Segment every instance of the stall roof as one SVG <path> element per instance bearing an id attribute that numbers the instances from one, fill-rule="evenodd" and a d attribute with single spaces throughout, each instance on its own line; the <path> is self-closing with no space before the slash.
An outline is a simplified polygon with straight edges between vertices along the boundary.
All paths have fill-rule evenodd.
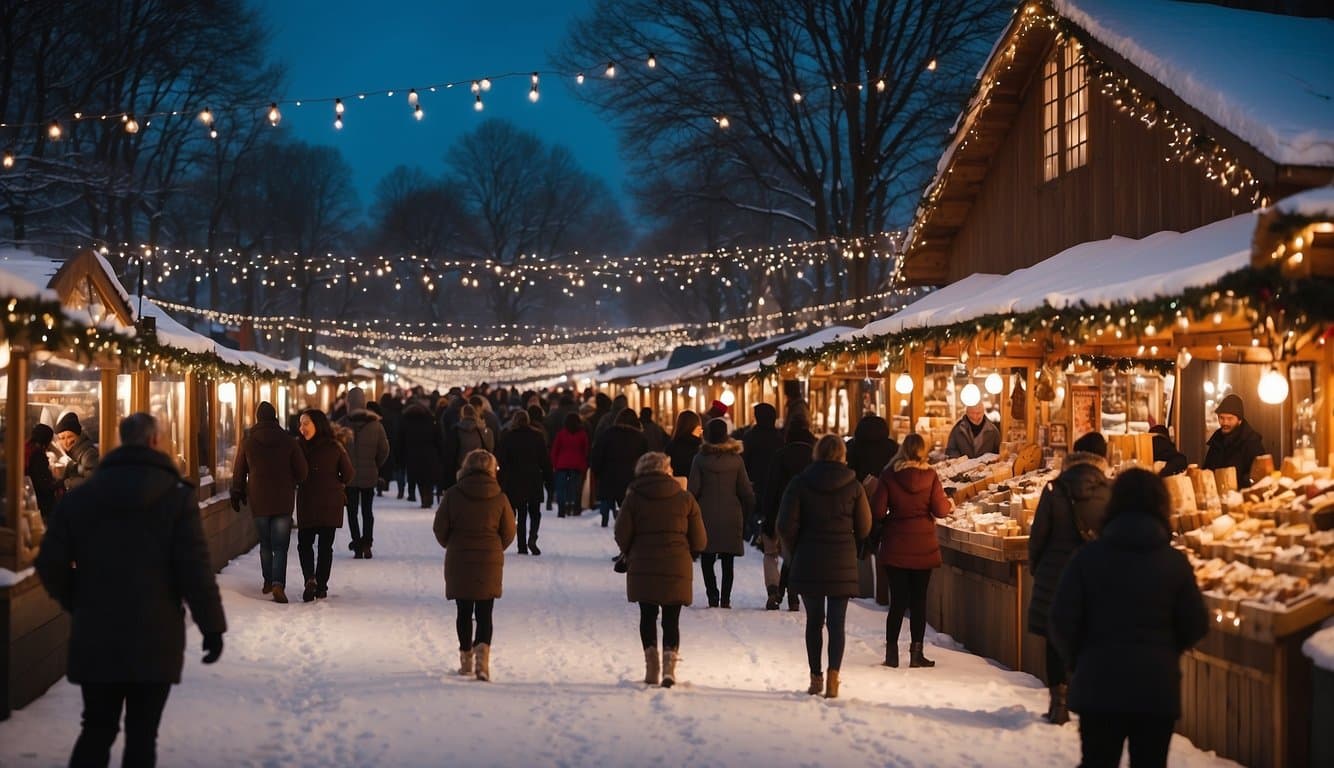
<path id="1" fill-rule="evenodd" d="M 1001 275 L 977 273 L 934 291 L 890 316 L 872 322 L 849 334 L 849 338 L 868 338 L 902 332 L 906 329 L 936 325 L 932 320 L 938 313 L 951 310 L 1002 279 Z"/>
<path id="2" fill-rule="evenodd" d="M 610 369 L 602 373 L 597 377 L 599 381 L 608 382 L 614 382 L 623 380 L 633 381 L 638 377 L 665 371 L 671 358 L 665 357 L 631 366 L 621 366 Z"/>
<path id="3" fill-rule="evenodd" d="M 331 376 L 337 376 L 339 372 L 332 368 L 311 359 L 308 363 L 308 372 L 320 377 Z M 296 369 L 298 374 L 302 373 L 300 366 L 301 358 L 298 356 L 282 362 Z"/>
<path id="4" fill-rule="evenodd" d="M 818 348 L 842 338 L 849 338 L 856 329 L 852 327 L 839 325 L 821 328 L 806 334 L 798 335 L 776 346 L 772 354 L 714 371 L 714 375 L 723 378 L 755 375 L 762 367 L 774 365 L 779 351 L 806 351 Z"/>
<path id="5" fill-rule="evenodd" d="M 31 298 L 49 301 L 58 301 L 58 295 L 47 287 L 59 264 L 43 259 L 38 259 L 29 252 L 12 249 L 0 249 L 0 298 Z M 48 265 L 53 268 L 47 270 Z"/>

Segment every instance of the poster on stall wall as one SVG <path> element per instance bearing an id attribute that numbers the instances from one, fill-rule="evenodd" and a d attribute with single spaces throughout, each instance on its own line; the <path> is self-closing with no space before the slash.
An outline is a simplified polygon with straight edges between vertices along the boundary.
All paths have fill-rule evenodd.
<path id="1" fill-rule="evenodd" d="M 1101 425 L 1100 389 L 1096 386 L 1075 385 L 1070 387 L 1069 396 L 1071 411 L 1071 433 L 1070 437 L 1072 444 L 1085 434 L 1099 430 Z"/>

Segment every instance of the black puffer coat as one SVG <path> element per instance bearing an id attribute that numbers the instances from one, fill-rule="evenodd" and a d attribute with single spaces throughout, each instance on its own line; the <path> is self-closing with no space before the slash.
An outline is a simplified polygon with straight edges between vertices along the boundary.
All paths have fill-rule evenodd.
<path id="1" fill-rule="evenodd" d="M 203 633 L 225 632 L 225 617 L 203 533 L 195 488 L 181 477 L 167 456 L 149 447 L 123 446 L 109 453 L 91 478 L 66 494 L 55 510 L 34 567 L 48 591 L 72 616 L 67 675 L 71 683 L 179 683 L 183 661 L 185 633 L 183 602 L 189 606 L 191 617 Z"/>
<path id="2" fill-rule="evenodd" d="M 769 469 L 775 457 L 784 444 L 781 431 L 775 427 L 776 411 L 772 406 L 763 403 L 764 407 L 756 407 L 757 423 L 745 431 L 741 439 L 744 449 L 743 454 L 747 475 L 751 479 L 758 504 L 762 506 L 765 495 L 765 483 Z"/>
<path id="3" fill-rule="evenodd" d="M 694 435 L 673 435 L 665 447 L 665 452 L 670 458 L 672 469 L 672 475 L 680 477 L 688 477 L 694 458 L 698 453 L 702 444 L 702 439 Z"/>
<path id="4" fill-rule="evenodd" d="M 877 477 L 886 470 L 887 466 L 898 450 L 898 443 L 890 437 L 889 425 L 884 418 L 872 414 L 864 417 L 858 422 L 853 439 L 847 445 L 847 463 L 860 480 L 869 475 Z"/>
<path id="5" fill-rule="evenodd" d="M 849 467 L 841 462 L 819 461 L 811 464 L 792 481 L 783 495 L 777 521 L 777 529 L 785 551 L 791 553 L 790 588 L 799 594 L 832 597 L 855 597 L 860 594 L 857 543 L 868 535 L 871 525 L 870 508 L 863 486 Z"/>
<path id="6" fill-rule="evenodd" d="M 1175 719 L 1180 716 L 1181 675 L 1178 657 L 1205 636 L 1208 626 L 1206 610 L 1192 570 L 1185 556 L 1171 548 L 1167 528 L 1146 514 L 1122 514 L 1108 523 L 1099 539 L 1081 548 L 1071 559 L 1052 603 L 1049 634 L 1064 660 L 1074 672 L 1069 691 L 1070 708 L 1081 713 L 1147 714 Z"/>
<path id="7" fill-rule="evenodd" d="M 402 410 L 398 426 L 398 441 L 394 450 L 410 481 L 430 483 L 440 474 L 443 449 L 443 437 L 431 412 L 420 402 L 411 402 Z"/>
<path id="8" fill-rule="evenodd" d="M 590 455 L 590 469 L 595 473 L 597 498 L 621 502 L 634 475 L 634 467 L 640 456 L 647 452 L 647 444 L 636 417 L 633 425 L 626 423 L 617 423 L 606 431 L 593 445 Z"/>
<path id="9" fill-rule="evenodd" d="M 544 489 L 552 484 L 554 475 L 551 460 L 543 433 L 530 426 L 509 429 L 501 433 L 496 453 L 500 485 L 514 507 L 531 502 L 541 502 L 544 497 Z"/>
<path id="10" fill-rule="evenodd" d="M 1062 473 L 1043 490 L 1035 515 L 1029 539 L 1029 562 L 1034 582 L 1029 609 L 1028 630 L 1036 634 L 1045 635 L 1048 627 L 1047 615 L 1062 573 L 1073 554 L 1085 541 L 1080 529 L 1096 532 L 1100 530 L 1111 487 L 1105 473 L 1106 461 L 1093 453 L 1075 452 L 1066 456 Z"/>
<path id="11" fill-rule="evenodd" d="M 766 474 L 764 484 L 764 496 L 761 500 L 762 504 L 762 526 L 764 534 L 771 537 L 776 536 L 776 525 L 781 499 L 790 482 L 812 462 L 815 437 L 807 431 L 787 435 L 787 442 L 775 455 Z"/>

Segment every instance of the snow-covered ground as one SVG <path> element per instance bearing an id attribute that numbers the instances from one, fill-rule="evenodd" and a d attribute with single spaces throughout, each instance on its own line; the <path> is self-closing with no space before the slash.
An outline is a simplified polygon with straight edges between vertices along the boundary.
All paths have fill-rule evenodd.
<path id="1" fill-rule="evenodd" d="M 540 558 L 507 554 L 504 598 L 497 602 L 491 684 L 458 677 L 453 605 L 443 599 L 442 554 L 431 534 L 431 513 L 385 497 L 378 501 L 375 560 L 353 561 L 340 530 L 329 600 L 302 605 L 294 542 L 287 576 L 295 602 L 279 606 L 261 595 L 257 550 L 230 564 L 219 577 L 230 627 L 220 663 L 201 666 L 198 634 L 191 625 L 184 683 L 173 690 L 160 731 L 159 758 L 163 766 L 691 765 L 1066 766 L 1079 762 L 1077 725 L 1056 728 L 1040 721 L 1047 695 L 1037 680 L 956 649 L 946 636 L 931 635 L 929 652 L 939 664 L 932 670 L 881 668 L 885 611 L 870 601 L 853 601 L 840 699 L 807 696 L 802 614 L 765 611 L 760 559 L 752 549 L 738 561 L 732 611 L 696 607 L 683 612 L 680 684 L 671 690 L 645 687 L 635 608 L 624 599 L 624 578 L 610 568 L 615 544 L 594 515 L 543 521 Z M 79 689 L 63 681 L 0 726 L 0 766 L 63 766 L 79 728 Z M 1200 752 L 1177 735 L 1170 763 L 1176 766 L 1233 765 Z M 704 591 L 696 575 L 697 601 Z"/>

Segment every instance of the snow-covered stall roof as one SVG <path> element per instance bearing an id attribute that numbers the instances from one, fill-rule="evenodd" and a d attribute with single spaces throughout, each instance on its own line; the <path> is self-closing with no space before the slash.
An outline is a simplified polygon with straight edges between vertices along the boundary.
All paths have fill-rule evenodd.
<path id="1" fill-rule="evenodd" d="M 671 358 L 665 355 L 664 357 L 635 365 L 614 367 L 602 373 L 597 377 L 599 381 L 608 382 L 624 381 L 634 382 L 638 377 L 660 372 L 666 369 Z"/>
<path id="2" fill-rule="evenodd" d="M 1334 39 L 1334 20 L 1287 16 L 1227 8 L 1203 2 L 1165 2 L 1161 0 L 1054 0 L 1056 11 L 1170 90 L 1200 112 L 1277 163 L 1285 165 L 1334 166 L 1334 57 L 1330 53 L 1330 41 Z"/>
<path id="3" fill-rule="evenodd" d="M 951 310 L 1001 279 L 1001 275 L 976 273 L 930 293 L 887 317 L 872 322 L 850 334 L 850 338 L 868 338 L 901 332 L 906 329 L 933 326 L 932 318 L 939 312 Z"/>
<path id="4" fill-rule="evenodd" d="M 772 354 L 715 371 L 714 375 L 720 378 L 730 378 L 740 376 L 750 376 L 756 373 L 764 366 L 770 366 L 775 364 L 778 352 L 787 351 L 805 351 L 818 348 L 830 343 L 849 336 L 855 331 L 854 327 L 838 325 L 821 328 L 778 345 Z"/>
<path id="5" fill-rule="evenodd" d="M 1310 217 L 1323 216 L 1329 216 L 1334 213 L 1334 186 L 1327 186 L 1304 191 L 1283 199 L 1276 203 L 1270 208 L 1284 214 L 1292 214 Z"/>
<path id="6" fill-rule="evenodd" d="M 713 369 L 745 354 L 746 349 L 731 349 L 710 357 L 681 366 L 656 373 L 638 377 L 635 382 L 641 386 L 651 386 L 663 384 L 668 384 L 700 376 Z"/>
<path id="7" fill-rule="evenodd" d="M 328 366 L 313 360 L 309 360 L 307 366 L 307 373 L 312 373 L 316 376 L 322 377 L 327 376 L 337 376 L 339 372 Z M 298 373 L 302 373 L 300 365 L 300 356 L 285 361 L 290 367 L 295 368 Z"/>
<path id="8" fill-rule="evenodd" d="M 51 301 L 59 300 L 57 294 L 47 287 L 51 278 L 59 268 L 59 263 L 36 257 L 30 252 L 8 248 L 0 250 L 0 298 L 29 298 Z"/>

